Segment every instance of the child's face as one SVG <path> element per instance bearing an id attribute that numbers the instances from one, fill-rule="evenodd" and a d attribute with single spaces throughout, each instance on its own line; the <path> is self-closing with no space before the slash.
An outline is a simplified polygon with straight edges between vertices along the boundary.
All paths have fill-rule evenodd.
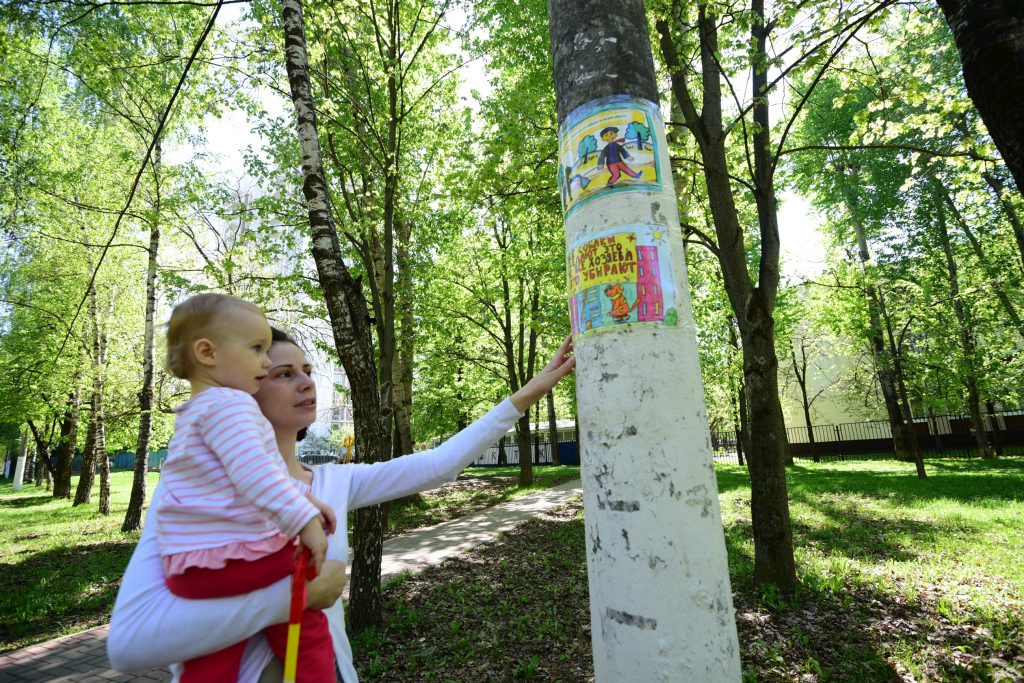
<path id="1" fill-rule="evenodd" d="M 606 131 L 600 135 L 603 141 L 609 142 L 615 138 L 616 132 L 614 131 Z"/>
<path id="2" fill-rule="evenodd" d="M 267 353 L 271 344 L 271 329 L 264 316 L 260 313 L 247 309 L 235 309 L 226 314 L 230 318 L 224 322 L 225 331 L 214 340 L 216 347 L 213 365 L 210 369 L 210 376 L 218 385 L 238 389 L 253 395 L 258 391 L 270 365 Z"/>

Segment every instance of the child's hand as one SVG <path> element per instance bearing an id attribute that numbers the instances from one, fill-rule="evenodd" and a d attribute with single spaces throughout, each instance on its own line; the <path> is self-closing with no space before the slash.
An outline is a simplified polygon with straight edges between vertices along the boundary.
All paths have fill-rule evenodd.
<path id="1" fill-rule="evenodd" d="M 325 532 L 329 535 L 335 533 L 337 526 L 337 521 L 336 516 L 332 508 L 328 505 L 319 500 L 311 494 L 307 494 L 308 499 L 321 512 L 321 521 Z"/>
<path id="2" fill-rule="evenodd" d="M 320 516 L 315 516 L 302 529 L 299 536 L 301 546 L 308 548 L 311 552 L 313 564 L 318 575 L 325 559 L 327 544 L 327 538 L 325 534 Z M 302 549 L 297 546 L 296 553 L 296 559 Z"/>

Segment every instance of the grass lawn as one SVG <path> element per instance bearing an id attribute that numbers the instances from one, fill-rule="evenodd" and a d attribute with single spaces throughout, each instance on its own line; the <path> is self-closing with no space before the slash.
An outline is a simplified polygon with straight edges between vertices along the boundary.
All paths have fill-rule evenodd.
<path id="1" fill-rule="evenodd" d="M 28 483 L 19 493 L 14 493 L 10 482 L 0 483 L 0 615 L 0 652 L 92 627 L 107 621 L 125 567 L 139 535 L 120 532 L 128 504 L 133 474 L 130 470 L 111 473 L 111 515 L 105 516 L 98 513 L 99 480 L 97 476 L 91 503 L 72 508 L 71 500 L 56 500 L 44 489 Z M 160 475 L 151 472 L 147 481 L 147 493 L 151 495 Z M 76 475 L 72 480 L 72 494 L 76 490 L 78 479 Z"/>
<path id="2" fill-rule="evenodd" d="M 49 492 L 28 483 L 19 494 L 13 492 L 11 482 L 0 482 L 0 616 L 0 653 L 107 622 L 125 566 L 139 535 L 119 532 L 127 508 L 133 475 L 130 470 L 111 473 L 111 515 L 103 516 L 98 513 L 98 479 L 91 504 L 73 507 L 70 500 L 55 501 Z M 393 504 L 391 535 L 458 517 L 529 492 L 517 488 L 518 467 L 507 468 L 471 468 L 459 480 L 407 502 Z M 579 467 L 534 467 L 536 488 L 549 487 L 579 477 Z M 151 496 L 160 474 L 150 472 L 147 493 Z M 72 480 L 72 492 L 77 486 L 78 476 Z"/>
<path id="3" fill-rule="evenodd" d="M 800 587 L 795 601 L 753 588 L 749 481 L 745 470 L 731 465 L 717 468 L 745 677 L 747 681 L 1017 681 L 1024 677 L 1024 458 L 1016 457 L 993 461 L 953 460 L 928 462 L 929 480 L 917 480 L 911 464 L 878 461 L 807 464 L 789 468 L 791 511 Z M 578 505 L 509 532 L 497 542 L 393 584 L 386 590 L 386 627 L 353 640 L 362 680 L 395 682 L 489 680 L 590 681 L 592 676 L 583 522 Z"/>

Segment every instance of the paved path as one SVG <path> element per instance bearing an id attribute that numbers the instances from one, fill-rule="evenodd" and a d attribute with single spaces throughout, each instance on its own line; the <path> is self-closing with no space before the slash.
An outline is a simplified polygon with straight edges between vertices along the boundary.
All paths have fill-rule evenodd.
<path id="1" fill-rule="evenodd" d="M 475 546 L 494 539 L 498 534 L 546 511 L 560 507 L 582 492 L 580 480 L 550 488 L 486 509 L 474 514 L 431 527 L 417 530 L 385 542 L 382 566 L 382 582 L 404 572 L 416 572 Z M 148 682 L 168 680 L 169 674 L 164 670 L 155 670 L 139 674 L 123 674 L 112 670 L 106 656 L 107 625 L 22 649 L 0 657 L 0 683 L 24 683 L 30 681 L 72 683 L 108 683 L 112 681 Z"/>

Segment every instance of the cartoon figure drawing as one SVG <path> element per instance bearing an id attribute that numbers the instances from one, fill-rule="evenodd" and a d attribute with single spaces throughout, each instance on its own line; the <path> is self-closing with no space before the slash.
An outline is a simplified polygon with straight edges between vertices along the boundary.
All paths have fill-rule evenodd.
<path id="1" fill-rule="evenodd" d="M 619 179 L 623 172 L 632 178 L 638 178 L 641 174 L 628 167 L 626 160 L 631 158 L 623 143 L 625 139 L 616 139 L 619 129 L 614 126 L 608 126 L 601 130 L 600 137 L 606 144 L 599 154 L 597 166 L 606 165 L 610 175 L 607 186 L 614 186 Z"/>
<path id="2" fill-rule="evenodd" d="M 621 284 L 609 284 L 604 290 L 605 295 L 610 299 L 612 306 L 610 313 L 611 317 L 615 323 L 623 323 L 628 321 L 630 313 L 635 309 L 639 303 L 639 298 L 630 306 L 624 294 L 624 290 Z"/>

